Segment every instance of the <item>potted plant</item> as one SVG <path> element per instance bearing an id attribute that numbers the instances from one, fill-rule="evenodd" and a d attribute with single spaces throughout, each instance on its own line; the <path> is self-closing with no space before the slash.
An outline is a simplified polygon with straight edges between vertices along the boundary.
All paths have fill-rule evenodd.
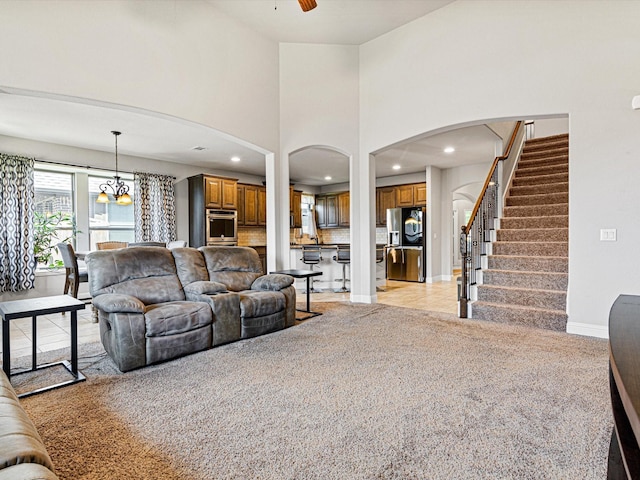
<path id="1" fill-rule="evenodd" d="M 61 260 L 52 261 L 55 246 L 54 241 L 61 242 L 67 242 L 75 239 L 77 233 L 76 224 L 73 214 L 61 212 L 56 212 L 52 214 L 45 214 L 36 212 L 34 220 L 34 256 L 37 264 L 43 265 L 48 268 L 60 268 L 65 266 Z M 58 239 L 59 229 L 61 225 L 71 225 L 71 234 L 65 238 Z"/>

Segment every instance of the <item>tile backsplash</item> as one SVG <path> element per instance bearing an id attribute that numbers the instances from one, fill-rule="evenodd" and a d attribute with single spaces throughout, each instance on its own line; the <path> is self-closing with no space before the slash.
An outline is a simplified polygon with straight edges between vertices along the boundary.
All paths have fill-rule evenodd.
<path id="1" fill-rule="evenodd" d="M 345 244 L 350 242 L 350 228 L 336 228 L 334 229 L 322 229 L 318 230 L 318 242 L 326 244 Z M 293 244 L 304 244 L 315 243 L 315 240 L 310 240 L 306 234 L 301 236 L 300 229 L 290 229 L 290 242 Z M 385 227 L 376 228 L 376 244 L 387 244 L 387 231 Z"/>
<path id="2" fill-rule="evenodd" d="M 243 246 L 257 246 L 266 245 L 267 243 L 266 229 L 262 227 L 243 227 L 238 229 L 238 245 Z"/>

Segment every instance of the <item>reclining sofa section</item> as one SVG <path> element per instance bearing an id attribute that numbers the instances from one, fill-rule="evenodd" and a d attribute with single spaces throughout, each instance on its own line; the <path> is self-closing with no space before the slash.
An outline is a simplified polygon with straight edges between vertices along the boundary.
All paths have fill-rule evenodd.
<path id="1" fill-rule="evenodd" d="M 89 287 L 94 306 L 98 311 L 101 339 L 105 349 L 122 372 L 207 349 L 214 346 L 275 331 L 294 324 L 296 295 L 292 277 L 278 274 L 263 275 L 259 257 L 254 249 L 246 247 L 222 247 L 212 247 L 167 249 L 162 247 L 133 247 L 92 252 L 86 258 L 89 277 Z"/>

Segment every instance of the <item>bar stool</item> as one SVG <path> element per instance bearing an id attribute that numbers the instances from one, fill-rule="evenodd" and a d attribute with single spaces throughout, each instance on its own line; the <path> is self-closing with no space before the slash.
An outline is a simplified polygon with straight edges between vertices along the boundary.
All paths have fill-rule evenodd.
<path id="1" fill-rule="evenodd" d="M 302 245 L 302 262 L 307 265 L 310 265 L 310 270 L 314 271 L 313 270 L 313 266 L 319 264 L 322 259 L 321 252 L 321 248 L 316 245 Z M 314 280 L 311 276 L 311 282 L 309 288 L 312 293 L 321 293 L 321 290 L 315 290 L 313 286 Z"/>
<path id="2" fill-rule="evenodd" d="M 335 290 L 336 293 L 345 292 L 349 292 L 350 290 L 346 288 L 346 266 L 350 264 L 350 245 L 337 245 L 337 252 L 335 256 L 333 256 L 333 260 L 339 264 L 342 264 L 342 288 Z"/>

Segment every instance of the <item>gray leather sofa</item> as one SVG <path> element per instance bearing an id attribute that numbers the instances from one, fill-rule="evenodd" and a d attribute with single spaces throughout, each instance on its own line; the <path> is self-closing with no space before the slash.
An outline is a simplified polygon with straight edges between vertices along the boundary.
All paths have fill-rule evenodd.
<path id="1" fill-rule="evenodd" d="M 167 249 L 159 247 L 131 247 L 122 249 L 91 252 L 86 258 L 89 277 L 89 289 L 99 316 L 101 339 L 105 349 L 121 371 L 126 371 L 210 348 L 214 346 L 275 331 L 295 323 L 295 290 L 292 277 L 284 275 L 262 275 L 260 256 L 250 247 L 212 247 Z"/>
<path id="2" fill-rule="evenodd" d="M 5 374 L 0 369 L 0 480 L 54 480 L 58 478 L 54 471 L 51 459 L 34 425 L 21 406 L 16 394 Z"/>

